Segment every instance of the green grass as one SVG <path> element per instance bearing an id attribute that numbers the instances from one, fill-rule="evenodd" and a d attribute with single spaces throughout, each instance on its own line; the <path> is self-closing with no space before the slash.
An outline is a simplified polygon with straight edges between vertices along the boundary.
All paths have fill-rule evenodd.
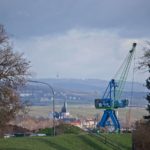
<path id="1" fill-rule="evenodd" d="M 127 150 L 131 150 L 132 141 L 131 136 L 131 134 L 129 133 L 125 133 L 127 134 L 107 134 L 106 136 L 109 141 L 109 139 L 118 145 L 120 145 L 123 149 Z"/>
<path id="2" fill-rule="evenodd" d="M 65 134 L 54 137 L 23 137 L 4 139 L 0 139 L 0 150 L 111 150 L 113 149 L 109 147 L 107 143 L 105 144 L 102 142 L 101 142 L 99 138 L 87 134 L 81 133 L 83 134 Z M 105 135 L 116 143 L 116 141 L 123 145 L 123 147 L 127 150 L 131 149 L 131 144 L 130 135 L 128 134 L 122 135 L 121 133 L 120 135 L 114 134 L 107 135 L 109 134 Z"/>
<path id="3" fill-rule="evenodd" d="M 61 124 L 55 127 L 55 133 L 56 135 L 67 134 L 81 134 L 86 132 L 84 131 L 80 128 L 69 124 Z M 45 134 L 49 136 L 53 136 L 53 128 L 44 128 L 46 129 L 42 129 L 37 132 L 38 133 Z"/>
<path id="4" fill-rule="evenodd" d="M 115 143 L 123 148 L 125 148 L 122 150 L 130 150 L 131 148 L 131 134 L 108 134 L 104 133 L 99 135 L 89 134 L 90 133 L 84 131 L 77 127 L 70 125 L 66 124 L 62 124 L 58 126 L 56 126 L 56 131 L 57 136 L 53 137 L 54 136 L 40 137 L 15 137 L 7 139 L 0 139 L 0 150 L 112 150 L 112 146 L 108 143 Z M 39 133 L 44 133 L 48 135 L 51 135 L 52 129 L 50 128 L 47 128 L 40 130 Z"/>
<path id="5" fill-rule="evenodd" d="M 131 134 L 129 133 L 125 133 L 127 134 L 109 134 L 106 136 L 110 138 L 108 139 L 113 139 L 114 140 L 115 138 L 115 141 L 121 144 L 126 145 L 131 145 L 131 139 L 132 141 L 131 136 Z"/>

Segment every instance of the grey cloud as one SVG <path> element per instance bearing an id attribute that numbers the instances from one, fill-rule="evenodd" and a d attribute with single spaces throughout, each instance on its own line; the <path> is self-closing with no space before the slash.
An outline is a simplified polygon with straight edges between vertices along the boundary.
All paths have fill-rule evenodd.
<path id="1" fill-rule="evenodd" d="M 150 13 L 150 1 L 148 0 L 103 0 L 10 0 L 0 0 L 0 17 L 1 23 L 3 23 L 14 36 L 22 37 L 27 36 L 33 36 L 40 35 L 61 33 L 74 28 L 85 28 L 89 29 L 92 28 L 103 30 L 111 29 L 118 30 L 121 37 L 150 37 L 150 33 L 149 28 L 150 21 L 149 17 Z"/>
<path id="2" fill-rule="evenodd" d="M 16 39 L 15 45 L 17 46 L 17 50 L 22 50 L 25 54 L 28 59 L 31 60 L 32 69 L 37 73 L 38 77 L 55 77 L 58 72 L 61 77 L 68 78 L 98 78 L 105 79 L 109 80 L 115 73 L 119 67 L 122 61 L 127 54 L 131 47 L 133 42 L 138 41 L 138 49 L 137 53 L 138 55 L 140 50 L 139 46 L 140 40 L 132 39 L 125 39 L 121 38 L 116 34 L 112 32 L 103 31 L 97 30 L 92 31 L 90 30 L 84 31 L 86 30 L 71 30 L 62 35 L 54 36 L 49 36 L 32 38 L 25 40 L 20 40 Z M 143 76 L 138 76 L 139 81 L 143 80 Z"/>

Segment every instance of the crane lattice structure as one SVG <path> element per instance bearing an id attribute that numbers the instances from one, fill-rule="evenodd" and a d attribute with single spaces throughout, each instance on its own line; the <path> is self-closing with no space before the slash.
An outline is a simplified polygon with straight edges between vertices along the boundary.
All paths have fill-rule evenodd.
<path id="1" fill-rule="evenodd" d="M 100 121 L 98 122 L 97 127 L 102 127 L 111 126 L 109 119 L 111 119 L 113 124 L 114 130 L 114 131 L 119 132 L 120 130 L 120 124 L 118 119 L 116 113 L 115 109 L 119 108 L 123 108 L 128 106 L 129 101 L 126 99 L 121 99 L 121 98 L 125 84 L 133 58 L 135 51 L 136 43 L 133 43 L 132 49 L 129 52 L 127 56 L 120 67 L 115 76 L 115 78 L 111 79 L 111 80 L 108 85 L 106 89 L 102 98 L 100 99 L 95 99 L 95 105 L 96 109 L 105 109 L 102 117 Z M 117 81 L 117 76 L 120 79 L 118 80 Z"/>

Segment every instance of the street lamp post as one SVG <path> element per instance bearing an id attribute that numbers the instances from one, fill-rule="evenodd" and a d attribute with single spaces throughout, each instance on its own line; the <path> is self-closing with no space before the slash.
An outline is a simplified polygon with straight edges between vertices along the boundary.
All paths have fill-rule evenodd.
<path id="1" fill-rule="evenodd" d="M 32 80 L 28 80 L 28 82 L 37 83 L 46 85 L 50 88 L 52 95 L 53 109 L 53 134 L 55 137 L 55 115 L 54 117 L 55 109 L 55 97 L 54 99 L 55 94 L 53 89 L 51 85 L 45 82 L 38 81 Z"/>

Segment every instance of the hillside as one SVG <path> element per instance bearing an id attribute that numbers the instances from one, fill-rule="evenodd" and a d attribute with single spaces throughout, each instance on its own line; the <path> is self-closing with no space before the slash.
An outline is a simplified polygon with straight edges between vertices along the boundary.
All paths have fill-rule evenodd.
<path id="1" fill-rule="evenodd" d="M 39 81 L 42 81 L 48 83 L 52 85 L 56 88 L 68 89 L 68 90 L 70 89 L 74 91 L 89 92 L 94 91 L 96 90 L 101 91 L 105 90 L 107 86 L 109 81 L 98 79 L 56 79 L 50 78 L 52 79 L 39 79 Z M 136 82 L 134 82 L 134 91 L 138 92 L 145 91 L 145 88 L 142 83 Z M 127 81 L 125 87 L 125 91 L 130 91 L 132 83 L 132 82 Z"/>
<path id="2" fill-rule="evenodd" d="M 0 150 L 111 150 L 115 149 L 120 150 L 130 150 L 131 148 L 131 134 L 116 134 L 110 133 L 112 134 L 104 133 L 98 134 L 90 132 L 86 132 L 78 127 L 66 124 L 62 124 L 56 127 L 56 136 L 53 136 L 52 128 L 46 128 L 38 131 L 38 133 L 42 134 L 49 135 L 44 137 L 39 136 L 19 137 L 13 137 L 6 139 L 4 139 L 0 138 Z"/>
<path id="3" fill-rule="evenodd" d="M 106 143 L 102 142 L 101 139 L 98 138 L 87 134 L 77 134 L 79 135 L 71 134 L 66 134 L 62 135 L 54 137 L 25 137 L 5 139 L 0 139 L 0 150 L 112 150 L 112 147 L 107 143 L 110 141 L 106 141 Z M 122 150 L 130 150 L 131 148 L 131 140 L 130 135 L 127 134 L 123 135 L 125 134 L 120 135 L 116 134 L 115 135 L 111 135 L 111 140 L 113 140 L 115 144 L 117 140 L 118 142 L 118 144 L 121 145 Z"/>
<path id="4" fill-rule="evenodd" d="M 94 99 L 102 96 L 107 86 L 108 82 L 108 81 L 101 80 L 95 79 L 84 79 L 86 80 L 78 79 L 42 79 L 38 80 L 47 83 L 48 83 L 52 86 L 55 92 L 55 97 L 57 100 L 56 104 L 61 104 L 63 103 L 65 99 L 71 104 L 94 104 Z M 20 89 L 21 93 L 21 97 L 23 101 L 28 101 L 33 105 L 46 105 L 50 104 L 51 91 L 50 90 L 46 85 L 31 83 L 30 82 L 27 86 L 22 89 Z M 146 92 L 145 87 L 140 83 L 135 82 L 137 83 L 134 83 L 133 92 L 133 99 L 131 105 L 142 106 L 144 107 L 147 103 L 144 98 L 146 94 Z M 132 83 L 131 82 L 127 82 L 127 83 L 124 90 L 123 97 L 124 98 L 130 99 L 131 97 L 131 87 Z"/>

